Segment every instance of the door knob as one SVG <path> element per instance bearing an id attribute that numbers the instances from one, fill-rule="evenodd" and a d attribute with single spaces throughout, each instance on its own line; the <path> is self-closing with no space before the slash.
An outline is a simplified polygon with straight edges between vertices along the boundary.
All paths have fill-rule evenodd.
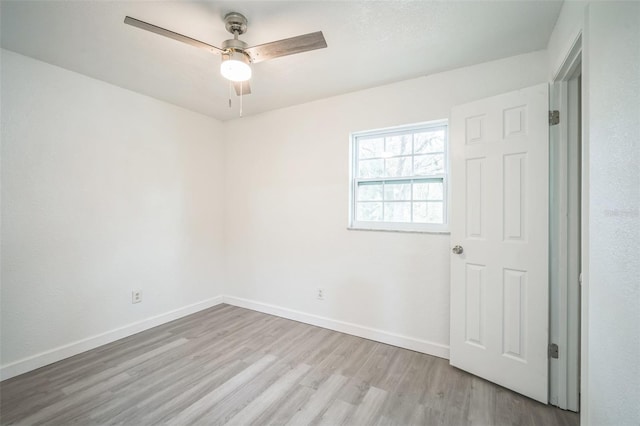
<path id="1" fill-rule="evenodd" d="M 453 247 L 452 252 L 455 254 L 462 254 L 463 252 L 463 247 L 459 245 L 457 245 Z"/>

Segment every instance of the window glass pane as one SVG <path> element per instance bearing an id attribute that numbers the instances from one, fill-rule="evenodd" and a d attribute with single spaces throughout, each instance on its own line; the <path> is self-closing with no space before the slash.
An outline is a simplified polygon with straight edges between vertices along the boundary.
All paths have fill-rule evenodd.
<path id="1" fill-rule="evenodd" d="M 444 211 L 442 202 L 427 202 L 427 223 L 444 223 Z"/>
<path id="2" fill-rule="evenodd" d="M 443 202 L 414 202 L 413 207 L 413 221 L 417 223 L 429 223 L 440 224 L 444 223 L 444 219 Z"/>
<path id="3" fill-rule="evenodd" d="M 423 153 L 444 152 L 444 141 L 445 133 L 444 129 L 435 129 L 425 132 L 414 134 L 414 153 L 418 154 Z"/>
<path id="4" fill-rule="evenodd" d="M 384 168 L 384 159 L 376 159 L 374 160 L 363 160 L 358 162 L 358 175 L 362 178 L 379 177 L 383 176 Z"/>
<path id="5" fill-rule="evenodd" d="M 383 207 L 381 202 L 358 202 L 356 209 L 357 210 L 356 217 L 358 221 L 381 221 L 383 218 Z"/>
<path id="6" fill-rule="evenodd" d="M 426 202 L 414 202 L 413 207 L 413 222 L 420 223 L 427 223 L 427 209 Z"/>
<path id="7" fill-rule="evenodd" d="M 431 154 L 429 155 L 418 155 L 414 157 L 414 171 L 415 175 L 419 175 L 444 174 L 444 154 Z"/>
<path id="8" fill-rule="evenodd" d="M 375 157 L 382 157 L 384 150 L 384 138 L 378 138 L 374 139 L 358 139 L 358 158 L 363 159 Z"/>
<path id="9" fill-rule="evenodd" d="M 413 200 L 436 200 L 440 201 L 443 200 L 443 182 L 415 182 L 413 188 Z"/>
<path id="10" fill-rule="evenodd" d="M 411 200 L 411 183 L 386 183 L 384 190 L 384 196 L 385 200 Z"/>
<path id="11" fill-rule="evenodd" d="M 412 157 L 400 157 L 398 158 L 391 158 L 385 160 L 385 177 L 397 177 L 412 176 Z"/>
<path id="12" fill-rule="evenodd" d="M 372 183 L 367 183 L 360 182 L 358 185 L 358 190 L 357 201 L 382 201 L 383 197 L 383 187 L 382 183 L 378 182 Z"/>
<path id="13" fill-rule="evenodd" d="M 410 155 L 412 152 L 412 134 L 402 135 L 393 136 L 385 138 L 386 141 L 385 152 L 386 155 Z"/>
<path id="14" fill-rule="evenodd" d="M 396 202 L 394 203 L 384 203 L 384 221 L 393 222 L 411 222 L 411 202 Z"/>

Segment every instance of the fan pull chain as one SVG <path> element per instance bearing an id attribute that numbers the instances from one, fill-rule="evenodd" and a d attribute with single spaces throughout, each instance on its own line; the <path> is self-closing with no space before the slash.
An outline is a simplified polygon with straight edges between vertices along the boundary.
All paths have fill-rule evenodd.
<path id="1" fill-rule="evenodd" d="M 243 111 L 243 82 L 239 82 L 240 88 L 240 92 L 239 96 L 240 98 L 240 102 L 239 117 L 242 117 Z M 228 104 L 229 108 L 232 108 L 232 94 L 233 86 L 234 86 L 233 82 L 229 82 L 229 95 Z"/>

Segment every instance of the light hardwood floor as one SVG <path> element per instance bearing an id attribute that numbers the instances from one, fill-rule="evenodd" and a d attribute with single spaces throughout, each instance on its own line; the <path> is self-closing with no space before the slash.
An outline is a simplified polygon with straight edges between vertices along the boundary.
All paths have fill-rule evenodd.
<path id="1" fill-rule="evenodd" d="M 250 424 L 331 425 L 578 425 L 578 415 L 546 406 L 449 366 L 447 360 L 296 322 L 228 305 L 215 307 L 115 342 L 1 383 L 1 424 L 54 424 L 58 425 L 121 424 L 132 425 L 167 424 L 246 425 Z"/>

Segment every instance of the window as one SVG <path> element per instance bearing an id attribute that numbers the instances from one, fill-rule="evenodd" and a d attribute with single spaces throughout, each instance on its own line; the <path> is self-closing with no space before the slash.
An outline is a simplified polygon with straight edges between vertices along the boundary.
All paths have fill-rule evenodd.
<path id="1" fill-rule="evenodd" d="M 351 192 L 350 227 L 356 229 L 368 229 L 437 232 L 447 231 L 448 216 L 447 195 L 447 181 L 448 161 L 447 154 L 448 128 L 446 120 L 416 125 L 351 134 Z"/>

